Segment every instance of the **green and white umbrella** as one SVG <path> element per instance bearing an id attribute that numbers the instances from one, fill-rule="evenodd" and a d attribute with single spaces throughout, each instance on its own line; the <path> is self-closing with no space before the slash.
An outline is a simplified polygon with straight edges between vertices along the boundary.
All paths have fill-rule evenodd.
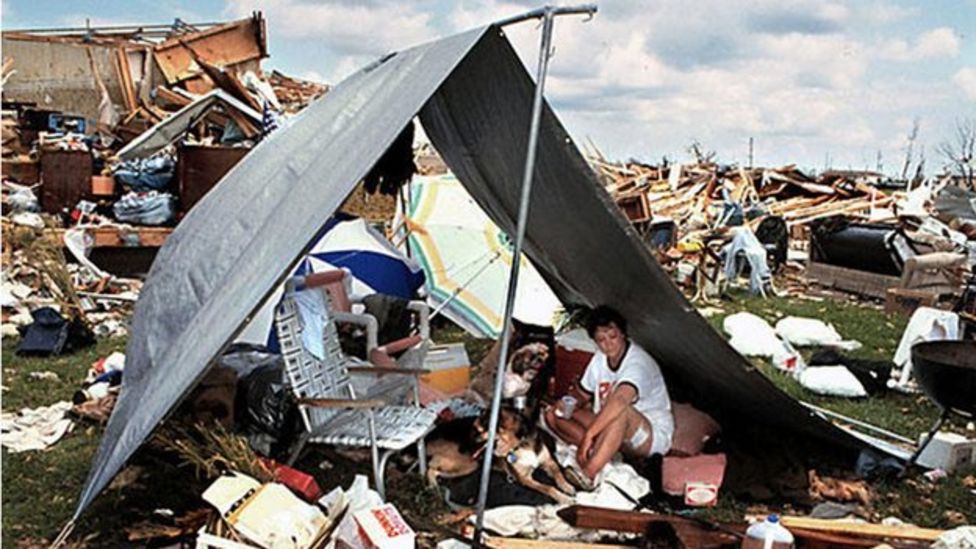
<path id="1" fill-rule="evenodd" d="M 408 239 L 410 256 L 420 263 L 425 272 L 429 303 L 434 308 L 475 336 L 497 338 L 502 328 L 508 277 L 513 258 L 511 240 L 484 213 L 454 176 L 449 174 L 437 176 L 418 176 L 413 179 L 404 225 L 409 229 Z M 531 263 L 523 255 L 513 316 L 520 321 L 551 326 L 554 314 L 562 305 Z"/>

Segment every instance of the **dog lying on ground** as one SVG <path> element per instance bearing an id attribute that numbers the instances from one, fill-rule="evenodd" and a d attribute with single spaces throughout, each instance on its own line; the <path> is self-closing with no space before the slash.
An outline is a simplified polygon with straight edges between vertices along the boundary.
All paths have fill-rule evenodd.
<path id="1" fill-rule="evenodd" d="M 567 480 L 542 438 L 542 434 L 516 410 L 504 407 L 500 412 L 494 455 L 494 467 L 505 472 L 520 485 L 548 496 L 558 503 L 569 504 L 574 502 L 575 488 Z M 427 481 L 432 485 L 436 485 L 438 479 L 461 477 L 472 473 L 480 468 L 480 456 L 487 443 L 489 418 L 487 410 L 482 416 L 468 423 L 464 420 L 455 421 L 456 426 L 451 429 L 460 437 L 453 440 L 438 435 L 437 430 L 427 439 L 428 463 Z M 532 475 L 540 468 L 556 482 L 556 487 L 535 480 Z M 477 442 L 478 449 L 472 453 L 466 453 L 472 446 L 472 439 Z M 464 435 L 466 424 L 468 436 Z"/>
<path id="2" fill-rule="evenodd" d="M 474 426 L 479 418 L 472 417 L 454 420 L 438 426 L 425 438 L 425 445 L 428 456 L 428 467 L 426 478 L 428 485 L 436 486 L 439 478 L 450 479 L 466 476 L 478 470 L 480 464 L 475 455 L 483 445 Z"/>
<path id="3" fill-rule="evenodd" d="M 508 408 L 504 408 L 499 411 L 499 419 L 494 452 L 494 464 L 522 486 L 549 496 L 557 502 L 567 504 L 572 502 L 575 489 L 567 480 L 542 438 L 542 433 L 518 411 Z M 486 443 L 488 436 L 487 430 L 488 418 L 487 411 L 475 424 L 475 429 Z M 556 488 L 533 479 L 533 475 L 537 469 L 542 469 L 556 484 Z"/>

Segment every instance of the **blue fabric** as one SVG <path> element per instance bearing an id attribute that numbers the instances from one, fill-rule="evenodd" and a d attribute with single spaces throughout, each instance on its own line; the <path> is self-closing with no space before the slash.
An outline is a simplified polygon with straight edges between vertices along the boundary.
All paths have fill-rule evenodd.
<path id="1" fill-rule="evenodd" d="M 766 260 L 766 251 L 763 245 L 758 240 L 753 232 L 747 228 L 736 229 L 732 242 L 724 247 L 722 252 L 725 257 L 724 272 L 728 282 L 732 284 L 743 270 L 746 262 L 750 268 L 750 288 L 753 294 L 761 294 L 764 284 L 771 280 L 771 273 Z"/>
<path id="2" fill-rule="evenodd" d="M 172 221 L 175 217 L 175 197 L 167 193 L 149 192 L 151 193 L 129 193 L 113 205 L 113 211 L 116 219 L 123 222 L 144 225 L 161 225 Z"/>
<path id="3" fill-rule="evenodd" d="M 408 265 L 401 260 L 387 255 L 368 251 L 349 250 L 343 251 L 313 254 L 312 257 L 325 261 L 337 267 L 349 269 L 354 277 L 362 281 L 374 289 L 379 293 L 398 297 L 409 300 L 414 299 L 418 288 L 424 284 L 425 276 L 423 271 L 412 272 Z"/>
<path id="4" fill-rule="evenodd" d="M 136 192 L 146 192 L 154 190 L 164 190 L 168 187 L 175 173 L 175 162 L 170 156 L 157 156 L 144 159 L 132 160 L 121 163 L 113 170 L 116 181 Z"/>

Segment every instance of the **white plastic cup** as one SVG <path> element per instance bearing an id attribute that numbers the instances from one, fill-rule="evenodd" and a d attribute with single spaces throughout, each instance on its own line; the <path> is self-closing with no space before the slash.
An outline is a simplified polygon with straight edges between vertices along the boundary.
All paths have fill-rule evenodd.
<path id="1" fill-rule="evenodd" d="M 570 395 L 566 395 L 561 398 L 561 407 L 556 410 L 556 416 L 564 418 L 571 418 L 577 401 L 576 398 Z"/>

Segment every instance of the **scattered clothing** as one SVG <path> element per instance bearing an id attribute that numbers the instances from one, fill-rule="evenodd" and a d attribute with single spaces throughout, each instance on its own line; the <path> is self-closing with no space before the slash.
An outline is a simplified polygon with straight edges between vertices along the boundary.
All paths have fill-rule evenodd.
<path id="1" fill-rule="evenodd" d="M 131 190 L 137 192 L 162 191 L 168 187 L 175 173 L 176 163 L 171 157 L 165 155 L 142 159 L 125 161 L 117 165 L 114 170 L 114 176 L 117 181 Z"/>
<path id="2" fill-rule="evenodd" d="M 855 472 L 859 478 L 871 481 L 879 479 L 893 479 L 898 477 L 904 472 L 905 466 L 901 461 L 896 458 L 889 456 L 884 456 L 872 450 L 862 450 L 859 454 L 855 468 Z"/>
<path id="3" fill-rule="evenodd" d="M 71 414 L 77 417 L 93 421 L 100 424 L 108 423 L 107 422 L 117 401 L 118 396 L 116 391 L 111 391 L 106 396 L 96 399 L 88 400 L 74 405 L 71 409 Z"/>
<path id="4" fill-rule="evenodd" d="M 816 505 L 811 511 L 809 516 L 812 518 L 828 520 L 832 520 L 846 518 L 852 515 L 857 510 L 857 506 L 852 504 L 844 504 L 833 502 L 823 502 Z"/>
<path id="5" fill-rule="evenodd" d="M 16 413 L 10 412 L 0 412 L 0 444 L 13 453 L 35 450 L 42 450 L 52 445 L 62 438 L 73 426 L 73 422 L 64 415 L 73 407 L 69 401 L 62 401 L 48 406 L 44 406 L 32 409 L 25 408 Z"/>
<path id="6" fill-rule="evenodd" d="M 31 312 L 33 321 L 30 325 L 22 327 L 21 334 L 22 338 L 17 347 L 16 354 L 23 356 L 48 356 L 64 354 L 94 344 L 94 336 L 79 318 L 74 318 L 70 322 L 62 317 L 56 310 L 50 307 L 43 307 Z"/>
<path id="7" fill-rule="evenodd" d="M 724 269 L 726 280 L 730 282 L 735 281 L 742 272 L 747 263 L 750 269 L 750 290 L 755 294 L 763 294 L 766 286 L 771 282 L 771 273 L 766 260 L 766 249 L 751 230 L 744 228 L 734 230 L 733 240 L 723 248 L 722 252 L 725 258 Z"/>
<path id="8" fill-rule="evenodd" d="M 913 314 L 903 333 L 901 340 L 897 348 L 893 359 L 896 366 L 902 369 L 896 384 L 901 387 L 907 386 L 910 378 L 912 366 L 911 361 L 911 349 L 916 343 L 939 340 L 957 340 L 961 338 L 960 321 L 957 313 L 925 307 L 919 307 Z"/>

